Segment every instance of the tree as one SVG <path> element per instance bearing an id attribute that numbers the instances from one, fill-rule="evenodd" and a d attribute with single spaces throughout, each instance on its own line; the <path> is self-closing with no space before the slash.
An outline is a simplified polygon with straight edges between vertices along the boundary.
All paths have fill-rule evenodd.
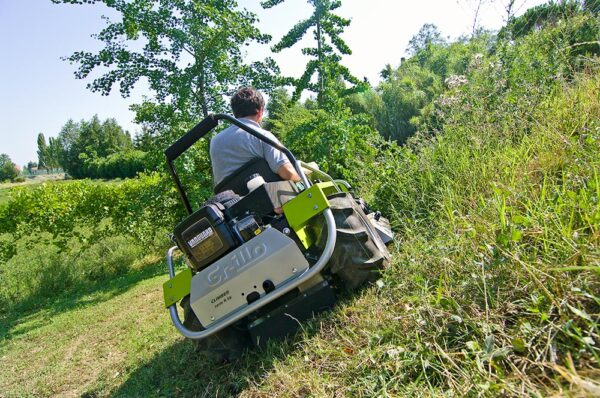
<path id="1" fill-rule="evenodd" d="M 38 158 L 38 168 L 47 168 L 46 160 L 47 154 L 47 146 L 44 134 L 43 133 L 39 133 L 37 139 L 37 144 L 38 148 L 37 152 Z"/>
<path id="2" fill-rule="evenodd" d="M 79 65 L 75 75 L 78 79 L 84 79 L 102 69 L 107 71 L 87 85 L 90 90 L 107 95 L 117 83 L 122 96 L 127 97 L 136 83 L 145 77 L 155 98 L 146 100 L 152 104 L 167 104 L 172 119 L 183 119 L 189 124 L 212 112 L 223 111 L 225 104 L 222 98 L 241 85 L 253 85 L 258 88 L 271 89 L 274 83 L 273 76 L 278 71 L 273 60 L 269 59 L 251 64 L 245 63 L 241 47 L 253 42 L 266 43 L 270 38 L 253 26 L 257 19 L 255 15 L 245 10 L 238 10 L 235 0 L 67 0 L 51 0 L 55 3 L 88 4 L 102 3 L 120 14 L 123 20 L 116 22 L 110 22 L 96 37 L 105 44 L 104 48 L 96 53 L 81 51 L 73 54 L 66 59 Z M 133 108 L 137 111 L 142 111 L 138 117 L 143 122 L 148 115 L 139 108 Z"/>
<path id="3" fill-rule="evenodd" d="M 61 166 L 65 172 L 69 173 L 73 170 L 78 169 L 76 164 L 78 157 L 78 152 L 77 154 L 76 144 L 79 134 L 79 124 L 70 119 L 69 119 L 61 129 L 57 139 L 60 147 L 59 156 L 59 161 Z"/>
<path id="4" fill-rule="evenodd" d="M 389 78 L 390 78 L 393 73 L 393 67 L 389 63 L 385 65 L 385 66 L 379 73 L 380 77 L 385 80 Z"/>
<path id="5" fill-rule="evenodd" d="M 402 65 L 377 87 L 376 93 L 366 93 L 368 99 L 363 103 L 373 117 L 376 128 L 384 138 L 395 140 L 402 144 L 417 131 L 416 124 L 424 108 L 443 91 L 442 79 L 434 71 L 409 61 Z"/>
<path id="6" fill-rule="evenodd" d="M 78 123 L 69 120 L 62 128 L 57 140 L 60 149 L 56 150 L 60 153 L 60 164 L 65 171 L 75 178 L 81 178 L 86 176 L 84 168 L 86 162 L 91 162 L 96 159 L 106 158 L 113 154 L 126 151 L 131 150 L 133 146 L 129 135 L 117 123 L 115 119 L 108 119 L 102 122 L 96 114 L 88 121 L 83 120 Z"/>
<path id="7" fill-rule="evenodd" d="M 14 180 L 20 174 L 16 166 L 7 154 L 0 154 L 0 181 L 9 180 Z"/>
<path id="8" fill-rule="evenodd" d="M 29 161 L 26 166 L 27 170 L 28 170 L 29 174 L 33 174 L 33 169 L 36 168 L 37 168 L 37 163 L 32 161 Z"/>
<path id="9" fill-rule="evenodd" d="M 562 2 L 551 2 L 533 7 L 527 10 L 524 14 L 509 21 L 506 26 L 502 28 L 498 34 L 499 38 L 507 38 L 516 39 L 526 35 L 535 30 L 537 30 L 546 25 L 551 25 L 562 19 L 566 19 L 571 17 L 580 13 L 583 5 L 575 1 L 564 1 Z"/>
<path id="10" fill-rule="evenodd" d="M 46 154 L 46 159 L 47 165 L 52 172 L 60 167 L 60 163 L 61 149 L 60 142 L 57 138 L 49 137 L 48 140 L 48 146 Z"/>
<path id="11" fill-rule="evenodd" d="M 435 24 L 426 23 L 422 26 L 417 34 L 411 38 L 408 44 L 407 52 L 411 55 L 415 55 L 420 51 L 426 49 L 428 46 L 433 45 L 444 44 L 445 41 L 441 33 L 438 28 Z M 388 68 L 388 75 L 390 74 Z"/>
<path id="12" fill-rule="evenodd" d="M 291 106 L 291 98 L 288 92 L 285 88 L 281 87 L 273 91 L 270 96 L 267 106 L 268 118 L 278 118 L 285 110 Z"/>
<path id="13" fill-rule="evenodd" d="M 306 35 L 308 31 L 312 29 L 316 43 L 316 48 L 303 48 L 302 53 L 313 58 L 307 63 L 305 71 L 299 79 L 286 79 L 296 87 L 292 100 L 297 101 L 305 89 L 317 93 L 317 99 L 321 107 L 329 97 L 334 96 L 339 88 L 339 82 L 340 78 L 355 85 L 355 88 L 362 88 L 360 81 L 350 73 L 348 69 L 340 64 L 341 55 L 350 55 L 351 51 L 349 47 L 340 36 L 344 29 L 350 24 L 350 20 L 341 17 L 332 12 L 341 6 L 341 0 L 308 0 L 314 9 L 313 14 L 307 19 L 299 22 L 271 49 L 275 52 L 279 52 L 284 49 L 292 47 Z M 266 0 L 260 4 L 265 8 L 272 8 L 285 0 Z M 312 82 L 315 72 L 317 76 L 317 83 Z"/>

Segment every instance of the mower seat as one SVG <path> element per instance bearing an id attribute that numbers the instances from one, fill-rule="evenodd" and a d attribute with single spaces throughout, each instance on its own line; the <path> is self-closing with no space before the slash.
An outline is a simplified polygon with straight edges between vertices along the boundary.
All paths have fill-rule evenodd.
<path id="1" fill-rule="evenodd" d="M 214 187 L 215 194 L 230 190 L 241 196 L 247 195 L 248 191 L 246 182 L 247 178 L 254 174 L 260 174 L 266 182 L 274 182 L 283 181 L 279 176 L 271 170 L 266 160 L 262 158 L 255 158 L 241 167 L 233 173 L 224 179 Z"/>

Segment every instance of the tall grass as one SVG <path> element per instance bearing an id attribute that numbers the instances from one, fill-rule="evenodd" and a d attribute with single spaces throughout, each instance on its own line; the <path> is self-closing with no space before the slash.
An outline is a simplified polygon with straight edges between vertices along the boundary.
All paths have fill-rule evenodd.
<path id="1" fill-rule="evenodd" d="M 154 254 L 168 244 L 167 232 L 177 218 L 180 207 L 165 184 L 166 180 L 157 173 L 115 183 L 101 183 L 86 181 L 53 182 L 12 189 L 11 196 L 7 203 L 0 207 L 0 312 L 29 309 L 42 307 L 49 301 L 78 289 L 89 287 L 125 273 L 135 267 L 138 260 L 145 255 Z"/>
<path id="2" fill-rule="evenodd" d="M 70 242 L 72 247 L 68 250 L 61 248 L 38 236 L 40 240 L 34 243 L 25 240 L 18 242 L 19 253 L 6 262 L 0 265 L 0 313 L 15 310 L 24 311 L 45 306 L 50 301 L 79 289 L 83 289 L 123 274 L 135 268 L 137 261 L 146 254 L 142 246 L 133 239 L 123 236 L 107 237 L 93 243 L 82 249 L 78 249 L 79 243 L 74 240 Z"/>
<path id="3" fill-rule="evenodd" d="M 405 149 L 394 149 L 381 158 L 379 182 L 363 188 L 392 218 L 399 232 L 393 266 L 383 274 L 384 288 L 373 288 L 340 308 L 333 321 L 320 324 L 320 334 L 314 336 L 286 361 L 276 364 L 267 380 L 255 380 L 247 396 L 266 396 L 274 394 L 329 396 L 544 396 L 551 393 L 593 395 L 599 393 L 600 340 L 598 321 L 600 314 L 600 188 L 600 77 L 581 76 L 572 84 L 564 84 L 534 108 L 512 113 L 504 103 L 495 108 L 484 107 L 465 118 L 458 106 L 449 114 L 444 131 L 434 139 L 422 140 Z M 463 98 L 465 106 L 472 107 L 477 98 Z"/>

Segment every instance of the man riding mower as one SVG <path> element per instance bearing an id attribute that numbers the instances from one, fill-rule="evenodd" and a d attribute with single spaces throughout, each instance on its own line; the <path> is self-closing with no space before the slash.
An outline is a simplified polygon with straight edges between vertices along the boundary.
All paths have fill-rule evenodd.
<path id="1" fill-rule="evenodd" d="M 300 322 L 332 307 L 336 301 L 335 291 L 355 288 L 378 277 L 378 271 L 389 263 L 389 253 L 386 246 L 393 238 L 388 221 L 377 212 L 371 211 L 363 200 L 354 196 L 349 183 L 334 179 L 314 166 L 297 160 L 289 150 L 251 124 L 223 114 L 209 116 L 184 135 L 165 151 L 169 170 L 189 215 L 173 230 L 173 240 L 177 245 L 168 250 L 167 257 L 170 279 L 163 286 L 165 302 L 174 325 L 185 337 L 198 341 L 198 346 L 218 361 L 232 359 L 250 345 L 263 346 L 269 339 L 279 339 L 296 330 Z M 173 164 L 175 159 L 215 128 L 222 119 L 283 154 L 300 181 L 284 181 L 280 173 L 275 173 L 267 159 L 260 157 L 253 159 L 218 181 L 214 189 L 215 195 L 194 212 Z M 173 256 L 176 250 L 180 250 L 189 267 L 175 276 Z M 183 309 L 183 323 L 176 310 L 178 301 Z"/>

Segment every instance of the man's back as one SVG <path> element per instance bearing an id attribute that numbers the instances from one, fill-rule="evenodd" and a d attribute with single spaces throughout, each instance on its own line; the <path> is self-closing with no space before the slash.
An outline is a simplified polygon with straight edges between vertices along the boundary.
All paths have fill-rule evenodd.
<path id="1" fill-rule="evenodd" d="M 224 179 L 252 160 L 258 158 L 264 158 L 273 172 L 276 173 L 281 166 L 288 162 L 287 158 L 283 153 L 244 131 L 236 126 L 232 125 L 215 136 L 210 143 L 210 154 L 213 172 L 214 184 L 217 185 Z M 272 133 L 262 129 L 258 123 L 252 120 L 245 118 L 239 118 L 241 122 L 258 131 L 274 141 L 280 142 Z"/>

